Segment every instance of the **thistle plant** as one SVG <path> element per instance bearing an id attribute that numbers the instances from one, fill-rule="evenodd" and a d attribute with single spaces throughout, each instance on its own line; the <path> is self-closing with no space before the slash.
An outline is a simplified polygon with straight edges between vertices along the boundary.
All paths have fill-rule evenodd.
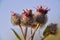
<path id="1" fill-rule="evenodd" d="M 57 24 L 56 23 L 52 23 L 48 25 L 47 26 L 43 33 L 44 38 L 42 39 L 44 39 L 49 35 L 56 35 L 57 33 Z"/>
<path id="2" fill-rule="evenodd" d="M 23 36 L 24 40 L 27 40 L 26 37 L 27 37 L 27 31 L 28 31 L 28 28 L 31 28 L 31 34 L 30 37 L 27 39 L 30 40 L 30 39 L 33 40 L 34 38 L 35 33 L 36 33 L 37 29 L 42 26 L 45 25 L 47 23 L 48 17 L 47 17 L 47 14 L 49 10 L 48 8 L 43 8 L 43 6 L 39 6 L 36 8 L 36 12 L 34 13 L 32 12 L 32 9 L 26 9 L 26 10 L 23 10 L 22 14 L 18 14 L 14 12 L 11 12 L 11 21 L 13 25 L 16 25 L 19 26 L 19 28 L 20 28 L 22 35 Z M 44 38 L 41 38 L 44 39 L 47 36 L 46 33 L 51 33 L 51 34 L 55 34 L 56 30 L 55 30 L 56 28 L 55 26 L 57 25 L 53 24 L 52 26 L 50 25 L 49 28 L 47 28 L 47 30 L 45 30 L 43 34 L 44 35 Z M 13 31 L 17 38 L 20 40 L 22 40 L 21 37 L 15 31 L 14 29 L 11 30 Z M 25 27 L 25 33 L 23 32 L 22 26 L 24 26 Z M 34 32 L 32 32 L 32 29 L 34 29 Z M 55 29 L 52 28 L 55 27 Z M 53 26 L 53 25 L 55 25 L 55 26 Z M 49 31 L 49 32 L 46 31 Z M 46 35 L 46 36 L 45 35 Z"/>

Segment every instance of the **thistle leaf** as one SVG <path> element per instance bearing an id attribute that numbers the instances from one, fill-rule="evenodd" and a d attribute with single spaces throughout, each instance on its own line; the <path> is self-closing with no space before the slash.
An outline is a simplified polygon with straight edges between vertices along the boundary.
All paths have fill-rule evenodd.
<path id="1" fill-rule="evenodd" d="M 43 34 L 45 37 L 48 36 L 50 27 L 48 25 Z"/>
<path id="2" fill-rule="evenodd" d="M 17 38 L 19 39 L 17 40 L 21 40 L 21 38 L 13 28 L 12 30 Z"/>

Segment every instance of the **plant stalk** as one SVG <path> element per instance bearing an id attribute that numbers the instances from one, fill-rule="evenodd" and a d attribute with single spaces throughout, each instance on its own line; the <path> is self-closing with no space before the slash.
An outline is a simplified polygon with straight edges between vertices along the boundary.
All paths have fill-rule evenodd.
<path id="1" fill-rule="evenodd" d="M 31 38 L 31 40 L 33 40 L 34 36 L 34 34 Z M 33 31 L 31 26 L 31 34 L 32 36 L 32 31 Z"/>
<path id="2" fill-rule="evenodd" d="M 26 40 L 27 34 L 28 27 L 26 25 L 25 32 L 25 40 Z"/>
<path id="3" fill-rule="evenodd" d="M 22 34 L 22 35 L 24 39 L 25 40 L 25 38 L 22 27 L 21 26 L 20 24 L 19 26 L 21 30 Z"/>
<path id="4" fill-rule="evenodd" d="M 39 27 L 39 23 L 38 22 L 37 26 L 34 31 L 30 36 L 28 40 L 30 40 L 31 37 L 34 36 L 35 33 Z"/>

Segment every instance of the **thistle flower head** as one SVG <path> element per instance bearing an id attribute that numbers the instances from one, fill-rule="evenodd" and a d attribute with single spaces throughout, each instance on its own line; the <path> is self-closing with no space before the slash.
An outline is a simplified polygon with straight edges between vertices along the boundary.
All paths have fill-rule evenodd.
<path id="1" fill-rule="evenodd" d="M 32 11 L 31 9 L 28 10 L 27 8 L 26 10 L 22 10 L 25 12 L 22 13 L 26 15 L 25 16 L 29 17 L 30 15 L 31 17 Z"/>
<path id="2" fill-rule="evenodd" d="M 20 20 L 20 15 L 12 11 L 11 12 L 11 21 L 13 25 L 19 25 L 21 21 Z"/>
<path id="3" fill-rule="evenodd" d="M 47 13 L 50 9 L 47 8 L 49 7 L 44 8 L 41 6 L 37 6 L 36 11 L 42 13 L 43 14 L 47 14 Z"/>

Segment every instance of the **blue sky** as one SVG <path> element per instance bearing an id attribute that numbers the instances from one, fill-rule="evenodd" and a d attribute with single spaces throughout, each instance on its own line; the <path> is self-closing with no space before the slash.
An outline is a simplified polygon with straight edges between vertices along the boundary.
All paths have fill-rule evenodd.
<path id="1" fill-rule="evenodd" d="M 32 9 L 33 11 L 34 12 L 35 12 L 35 8 L 33 8 L 39 5 L 45 5 L 49 8 L 51 9 L 48 13 L 48 22 L 46 23 L 51 23 L 51 22 L 60 24 L 59 21 L 60 23 L 60 0 L 0 0 L 0 40 L 15 40 L 16 39 L 13 35 L 13 33 L 11 33 L 11 28 L 13 28 L 13 24 L 12 26 L 11 21 L 10 19 L 11 15 L 10 11 L 14 11 L 18 13 L 21 13 L 23 9 L 27 9 L 25 8 L 29 9 Z M 17 30 L 19 28 L 16 27 L 15 29 Z"/>

